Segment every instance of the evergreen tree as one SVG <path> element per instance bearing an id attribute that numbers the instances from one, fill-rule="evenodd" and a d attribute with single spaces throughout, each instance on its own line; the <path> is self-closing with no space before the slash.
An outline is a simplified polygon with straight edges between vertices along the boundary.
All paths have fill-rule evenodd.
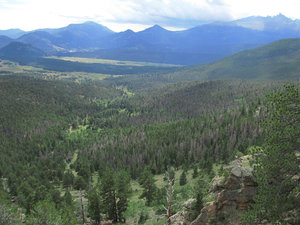
<path id="1" fill-rule="evenodd" d="M 169 168 L 166 172 L 164 176 L 164 181 L 167 181 L 168 179 L 173 180 L 175 180 L 175 172 L 173 168 Z"/>
<path id="2" fill-rule="evenodd" d="M 286 218 L 288 212 L 293 209 L 299 207 L 299 200 L 297 196 L 299 185 L 294 177 L 295 175 L 300 173 L 299 160 L 296 155 L 296 151 L 300 149 L 300 99 L 299 90 L 294 86 L 286 86 L 284 91 L 273 94 L 268 97 L 269 101 L 268 108 L 270 113 L 270 117 L 266 123 L 266 127 L 268 134 L 266 142 L 262 147 L 254 148 L 253 154 L 254 162 L 254 172 L 255 180 L 258 184 L 258 193 L 254 198 L 253 209 L 247 212 L 244 217 L 245 221 L 252 223 L 261 223 L 263 220 L 273 224 L 285 223 L 284 219 Z"/>
<path id="3" fill-rule="evenodd" d="M 146 205 L 148 206 L 152 205 L 151 204 L 155 199 L 156 192 L 157 188 L 155 185 L 155 182 L 154 177 L 150 170 L 149 169 L 145 169 L 143 172 L 142 177 L 142 182 L 141 184 L 143 188 L 143 191 L 140 197 L 141 198 L 145 198 L 146 200 Z"/>
<path id="4" fill-rule="evenodd" d="M 20 217 L 20 213 L 18 213 L 17 209 L 12 205 L 8 194 L 3 190 L 2 191 L 0 186 L 0 224 L 6 225 L 6 224 L 10 225 L 11 224 L 15 225 L 19 225 L 23 224 Z"/>
<path id="5" fill-rule="evenodd" d="M 112 170 L 108 169 L 103 174 L 101 181 L 100 195 L 102 199 L 103 209 L 104 213 L 106 214 L 108 219 L 110 219 L 114 222 L 117 222 L 118 220 L 117 210 L 116 199 L 115 182 L 114 177 L 114 173 Z"/>
<path id="6" fill-rule="evenodd" d="M 55 204 L 58 209 L 59 204 L 63 201 L 62 200 L 61 195 L 59 194 L 61 194 L 59 190 L 55 189 L 52 189 L 50 193 L 51 195 L 52 200 Z"/>
<path id="7" fill-rule="evenodd" d="M 25 181 L 19 186 L 18 191 L 18 200 L 19 204 L 25 208 L 26 209 L 26 213 L 30 213 L 31 210 L 35 202 L 34 199 L 34 191 L 30 185 L 29 185 L 27 181 Z"/>
<path id="8" fill-rule="evenodd" d="M 68 170 L 65 174 L 64 172 L 63 179 L 63 185 L 66 187 L 71 187 L 73 185 L 74 181 L 74 176 L 72 172 Z"/>
<path id="9" fill-rule="evenodd" d="M 118 222 L 122 222 L 125 223 L 125 219 L 123 215 L 123 214 L 126 210 L 128 206 L 128 199 L 131 192 L 130 182 L 130 178 L 129 174 L 125 171 L 119 171 L 115 176 L 115 180 L 116 200 L 117 212 L 118 218 Z"/>
<path id="10" fill-rule="evenodd" d="M 207 185 L 203 177 L 202 177 L 198 179 L 193 189 L 193 193 L 195 200 L 194 204 L 192 206 L 192 211 L 191 215 L 194 220 L 198 215 L 199 215 L 201 210 L 203 207 L 203 200 L 205 189 Z"/>
<path id="11" fill-rule="evenodd" d="M 77 190 L 84 189 L 86 188 L 88 184 L 86 183 L 85 178 L 84 180 L 81 176 L 77 176 L 75 179 L 74 189 L 75 188 Z"/>
<path id="12" fill-rule="evenodd" d="M 96 224 L 100 224 L 102 218 L 101 217 L 101 209 L 102 209 L 101 205 L 101 201 L 99 193 L 96 187 L 93 188 L 93 189 L 89 191 L 88 196 L 88 211 L 90 218 L 96 222 Z"/>
<path id="13" fill-rule="evenodd" d="M 180 186 L 182 186 L 186 184 L 187 182 L 186 173 L 185 169 L 181 174 L 180 177 L 180 181 L 179 179 Z"/>
<path id="14" fill-rule="evenodd" d="M 193 168 L 193 174 L 192 175 L 193 179 L 197 177 L 198 175 L 198 168 L 196 164 L 195 164 Z"/>
<path id="15" fill-rule="evenodd" d="M 46 201 L 41 201 L 37 203 L 37 204 L 32 211 L 32 212 L 29 217 L 26 218 L 26 224 L 30 225 L 33 224 L 38 225 L 42 225 L 46 224 L 49 225 L 53 225 L 62 224 L 62 220 L 61 216 L 59 212 L 55 207 L 55 204 L 52 202 L 45 200 Z"/>
<path id="16" fill-rule="evenodd" d="M 81 225 L 78 221 L 74 212 L 74 211 L 73 207 L 70 207 L 67 206 L 63 207 L 60 211 L 60 212 L 62 220 L 62 225 Z"/>
<path id="17" fill-rule="evenodd" d="M 67 205 L 72 207 L 73 205 L 73 201 L 72 196 L 69 190 L 67 189 L 64 195 L 63 199 L 64 201 Z"/>

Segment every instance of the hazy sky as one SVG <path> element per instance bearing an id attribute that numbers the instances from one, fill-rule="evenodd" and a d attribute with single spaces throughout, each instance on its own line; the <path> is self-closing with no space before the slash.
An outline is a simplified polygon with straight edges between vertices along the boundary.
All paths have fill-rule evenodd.
<path id="1" fill-rule="evenodd" d="M 65 26 L 71 23 L 81 23 L 87 21 L 93 21 L 104 25 L 115 31 L 121 31 L 129 28 L 138 31 L 154 24 L 158 24 L 166 28 L 172 29 L 189 28 L 207 22 L 230 20 L 241 18 L 253 15 L 268 16 L 273 16 L 281 13 L 293 19 L 300 19 L 300 0 L 0 0 L 0 29 L 19 28 L 27 31 L 39 28 L 56 28 Z"/>

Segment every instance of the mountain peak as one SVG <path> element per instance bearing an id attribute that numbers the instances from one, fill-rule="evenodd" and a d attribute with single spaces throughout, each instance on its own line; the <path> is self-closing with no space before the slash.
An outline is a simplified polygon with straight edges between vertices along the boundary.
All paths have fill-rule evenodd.
<path id="1" fill-rule="evenodd" d="M 279 14 L 273 17 L 273 18 L 282 19 L 286 19 L 284 20 L 288 19 L 286 20 L 291 20 L 291 19 L 280 13 Z"/>
<path id="2" fill-rule="evenodd" d="M 82 24 L 89 25 L 101 25 L 97 23 L 92 21 L 87 21 Z"/>
<path id="3" fill-rule="evenodd" d="M 165 29 L 159 25 L 156 24 L 140 32 L 144 33 L 153 32 L 155 32 L 156 33 L 168 31 L 168 30 Z"/>
<path id="4" fill-rule="evenodd" d="M 165 29 L 159 25 L 157 24 L 156 24 L 151 27 L 147 29 L 160 30 L 167 30 Z"/>
<path id="5" fill-rule="evenodd" d="M 281 14 L 275 15 L 277 16 L 267 17 L 266 21 L 267 19 L 270 23 L 271 21 L 274 22 L 281 23 L 285 23 L 289 22 L 288 23 L 293 21 L 293 20 L 280 13 Z"/>
<path id="6" fill-rule="evenodd" d="M 133 30 L 129 29 L 125 30 L 127 31 L 123 31 L 123 33 L 135 33 Z"/>
<path id="7" fill-rule="evenodd" d="M 273 16 L 261 17 L 263 16 L 253 16 L 245 18 L 230 22 L 230 24 L 252 29 L 257 30 L 261 30 L 261 31 L 265 30 L 271 31 L 286 30 L 287 28 L 291 30 L 299 30 L 299 26 L 297 25 L 297 21 L 291 19 L 280 13 L 279 15 Z"/>

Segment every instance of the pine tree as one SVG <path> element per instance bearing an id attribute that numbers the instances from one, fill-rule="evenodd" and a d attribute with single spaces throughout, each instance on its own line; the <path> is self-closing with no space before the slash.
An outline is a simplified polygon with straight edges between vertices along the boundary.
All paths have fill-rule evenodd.
<path id="1" fill-rule="evenodd" d="M 26 218 L 26 220 L 27 224 L 31 224 L 42 225 L 46 224 L 49 225 L 53 225 L 62 224 L 62 220 L 61 216 L 59 212 L 56 208 L 54 203 L 50 201 L 48 201 L 44 200 L 46 201 L 41 201 L 37 203 L 32 211 L 32 212 L 29 217 Z"/>
<path id="2" fill-rule="evenodd" d="M 64 172 L 63 179 L 63 185 L 66 187 L 71 187 L 73 185 L 74 181 L 74 176 L 72 172 L 68 170 L 65 174 Z"/>
<path id="3" fill-rule="evenodd" d="M 193 176 L 192 174 L 193 179 L 197 177 L 198 175 L 198 168 L 196 164 L 195 164 L 193 168 Z"/>
<path id="4" fill-rule="evenodd" d="M 195 200 L 194 204 L 192 206 L 191 215 L 192 219 L 194 219 L 199 215 L 201 210 L 203 207 L 203 199 L 205 190 L 205 186 L 207 186 L 207 185 L 203 177 L 202 177 L 197 180 L 196 184 L 193 189 L 193 193 Z"/>
<path id="5" fill-rule="evenodd" d="M 130 178 L 129 174 L 125 171 L 119 171 L 115 176 L 115 186 L 116 198 L 116 202 L 118 221 L 119 222 L 125 223 L 125 219 L 123 215 L 123 214 L 126 210 L 128 206 L 128 199 L 131 192 L 130 182 Z"/>
<path id="6" fill-rule="evenodd" d="M 155 182 L 153 174 L 151 173 L 149 169 L 145 169 L 142 175 L 142 182 L 141 184 L 143 188 L 142 196 L 141 194 L 140 198 L 145 198 L 146 200 L 146 205 L 148 206 L 152 205 L 151 204 L 155 199 L 156 191 L 157 187 L 155 186 Z"/>
<path id="7" fill-rule="evenodd" d="M 84 177 L 78 176 L 75 178 L 74 188 L 77 190 L 84 189 L 86 188 L 88 184 L 86 183 L 85 179 L 82 178 Z"/>
<path id="8" fill-rule="evenodd" d="M 299 90 L 294 86 L 286 86 L 284 91 L 273 94 L 268 97 L 269 101 L 268 108 L 270 113 L 270 117 L 265 124 L 268 132 L 266 143 L 261 147 L 253 148 L 254 170 L 255 181 L 258 183 L 258 193 L 254 198 L 254 203 L 251 210 L 246 213 L 244 217 L 245 221 L 259 223 L 264 220 L 272 224 L 285 223 L 286 213 L 291 210 L 299 207 L 297 196 L 297 189 L 299 186 L 294 176 L 300 173 L 299 160 L 296 155 L 296 151 L 300 149 L 300 99 Z"/>
<path id="9" fill-rule="evenodd" d="M 93 189 L 89 191 L 88 196 L 88 211 L 90 218 L 96 222 L 96 224 L 100 224 L 102 218 L 101 217 L 101 209 L 102 209 L 101 205 L 101 201 L 100 197 L 99 192 L 95 186 Z"/>
<path id="10" fill-rule="evenodd" d="M 100 194 L 102 199 L 103 209 L 104 213 L 106 214 L 108 219 L 110 219 L 114 222 L 118 222 L 117 208 L 116 201 L 116 197 L 115 184 L 114 175 L 113 171 L 108 169 L 103 174 L 103 175 L 101 179 L 101 183 Z"/>
<path id="11" fill-rule="evenodd" d="M 73 205 L 73 201 L 72 196 L 69 190 L 67 189 L 64 195 L 63 199 L 64 201 L 67 205 L 72 207 Z"/>
<path id="12" fill-rule="evenodd" d="M 180 186 L 181 186 L 185 185 L 187 182 L 186 174 L 185 170 L 181 173 L 180 180 L 179 179 Z"/>

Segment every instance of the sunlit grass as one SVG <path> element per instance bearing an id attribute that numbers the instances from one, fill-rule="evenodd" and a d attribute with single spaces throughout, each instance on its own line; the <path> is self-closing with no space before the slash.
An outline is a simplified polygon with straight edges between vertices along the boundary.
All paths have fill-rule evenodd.
<path id="1" fill-rule="evenodd" d="M 107 59 L 90 58 L 76 57 L 58 57 L 53 56 L 49 57 L 45 57 L 48 58 L 56 59 L 74 62 L 87 63 L 92 63 L 107 64 L 121 66 L 150 66 L 169 67 L 174 67 L 174 66 L 178 67 L 178 65 L 169 64 L 157 63 L 144 62 L 128 61 L 113 60 Z"/>

